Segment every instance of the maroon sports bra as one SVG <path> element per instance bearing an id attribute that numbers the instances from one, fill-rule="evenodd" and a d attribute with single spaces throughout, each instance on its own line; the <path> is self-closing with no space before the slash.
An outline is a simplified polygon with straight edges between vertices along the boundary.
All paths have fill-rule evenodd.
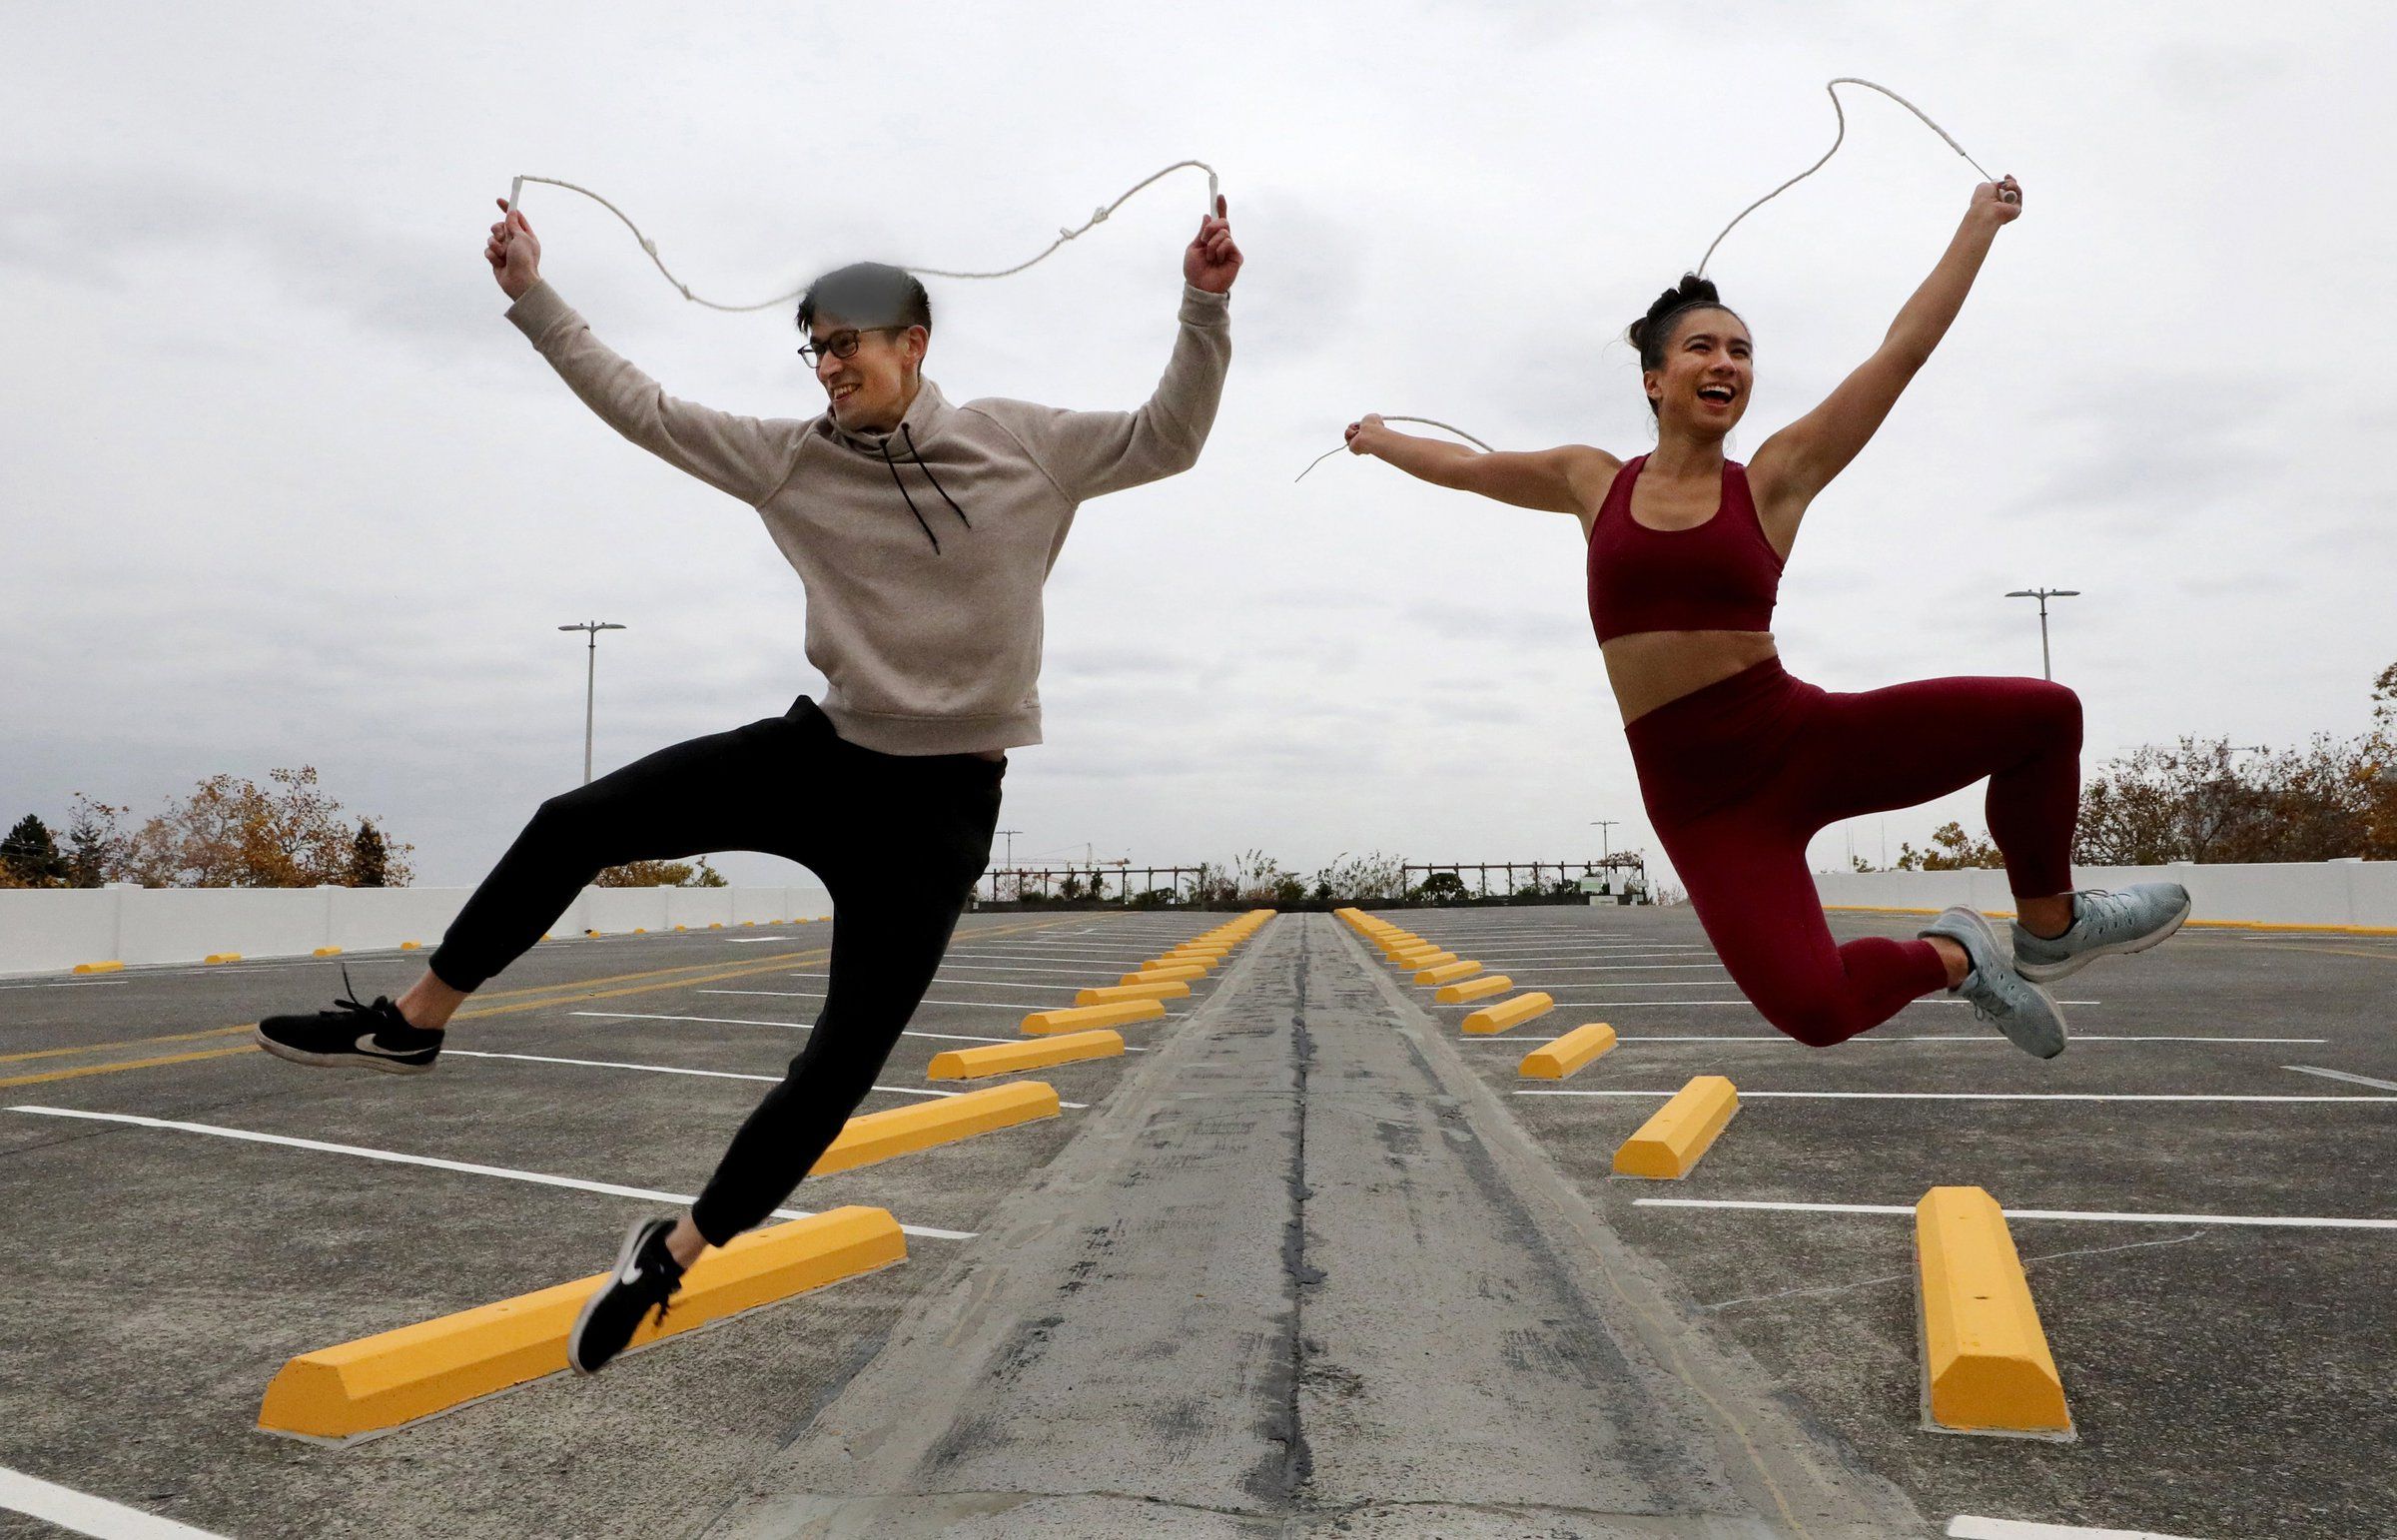
<path id="1" fill-rule="evenodd" d="M 1718 509 L 1708 522 L 1682 529 L 1662 530 L 1639 524 L 1630 513 L 1632 490 L 1648 455 L 1626 461 L 1616 475 L 1592 527 L 1588 560 L 1588 599 L 1593 626 L 1601 644 L 1621 635 L 1664 630 L 1769 630 L 1784 563 L 1764 533 L 1743 464 L 1726 460 Z"/>

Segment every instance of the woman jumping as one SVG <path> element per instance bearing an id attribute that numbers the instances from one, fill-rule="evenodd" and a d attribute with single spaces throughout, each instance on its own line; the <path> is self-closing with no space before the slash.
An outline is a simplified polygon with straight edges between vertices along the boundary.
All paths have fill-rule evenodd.
<path id="1" fill-rule="evenodd" d="M 1749 466 L 1725 458 L 1724 439 L 1743 416 L 1754 381 L 1751 334 L 1708 281 L 1688 275 L 1629 329 L 1659 436 L 1656 450 L 1626 461 L 1587 445 L 1491 453 L 1394 431 L 1372 414 L 1345 430 L 1352 452 L 1377 456 L 1424 480 L 1522 506 L 1577 515 L 1587 536 L 1589 610 L 1625 724 L 1646 808 L 1723 965 L 1772 1025 L 1811 1047 L 1837 1044 L 1888 1021 L 1909 1002 L 1945 989 L 2030 1054 L 2052 1058 L 2066 1043 L 2062 1013 L 2044 987 L 2102 956 L 2139 952 L 2169 937 L 2187 917 L 2189 897 L 2178 884 L 2142 884 L 2120 894 L 2070 890 L 2069 849 L 2077 812 L 2081 706 L 2071 689 L 2030 678 L 1942 678 L 1852 694 L 1826 692 L 1784 672 L 1769 626 L 1785 561 L 1810 502 L 1863 449 L 1955 319 L 1998 232 L 2022 212 L 2012 177 L 1980 186 L 1946 255 L 1899 315 L 1879 350 L 1816 408 L 1764 441 Z M 1870 937 L 1835 945 L 1805 859 L 1810 838 L 1837 820 L 1924 803 L 1988 777 L 1987 820 L 2017 902 L 2010 961 L 1981 914 L 1952 907 L 1911 941 Z"/>

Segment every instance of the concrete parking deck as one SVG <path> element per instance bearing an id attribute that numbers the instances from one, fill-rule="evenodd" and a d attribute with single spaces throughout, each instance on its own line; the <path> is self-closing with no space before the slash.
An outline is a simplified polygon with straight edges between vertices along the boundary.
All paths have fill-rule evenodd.
<path id="1" fill-rule="evenodd" d="M 91 1499 L 83 1532 L 272 1535 L 784 1534 L 1866 1536 L 2002 1533 L 2030 1521 L 2222 1539 L 2377 1535 L 2397 1506 L 2386 1275 L 2397 1256 L 2397 1046 L 2387 1033 L 2397 945 L 2349 937 L 2195 935 L 2067 981 L 2074 1046 L 2040 1065 L 1936 1000 L 1840 1050 L 1810 1051 L 1779 1038 L 1737 997 L 1687 911 L 1548 909 L 1405 912 L 1401 924 L 1558 1004 L 1532 1023 L 1468 1038 L 1462 1020 L 1329 916 L 1282 916 L 1125 1038 L 1126 1055 L 1042 1067 L 1064 1114 L 806 1183 L 791 1206 L 881 1205 L 910 1227 L 908 1261 L 632 1354 L 597 1379 L 547 1378 L 343 1450 L 291 1443 L 254 1430 L 264 1385 L 289 1356 L 589 1273 L 630 1218 L 697 1189 L 731 1130 L 803 1040 L 820 994 L 830 926 L 563 941 L 541 946 L 474 1004 L 438 1074 L 414 1079 L 301 1070 L 248 1049 L 247 1022 L 336 992 L 333 963 L 227 964 L 0 986 L 0 1249 L 15 1306 L 0 1354 L 0 1507 Z M 2081 1438 L 2069 1446 L 1955 1438 L 1919 1429 L 1908 1214 L 1933 1184 L 1981 1184 L 2006 1206 Z M 935 1054 L 1001 1040 L 1226 917 L 1080 913 L 970 916 L 866 1112 L 956 1092 L 924 1074 Z M 1665 1186 L 1610 1176 L 1613 1149 L 1689 1078 L 1733 1079 L 1744 1111 L 1688 1178 Z M 1610 1021 L 1619 1046 L 1564 1082 L 1520 1077 L 1525 1051 L 1588 1021 Z M 346 957 L 364 993 L 397 991 L 418 954 Z M 1838 916 L 1841 934 L 1904 933 L 1909 919 Z M 58 1532 L 0 1510 L 0 1534 Z"/>

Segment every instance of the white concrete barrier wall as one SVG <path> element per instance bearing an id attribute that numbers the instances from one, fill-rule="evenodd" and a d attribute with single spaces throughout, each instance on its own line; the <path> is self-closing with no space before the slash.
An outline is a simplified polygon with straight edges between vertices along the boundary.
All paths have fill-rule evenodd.
<path id="1" fill-rule="evenodd" d="M 410 941 L 434 948 L 472 890 L 463 888 L 156 889 L 119 885 L 89 890 L 0 890 L 0 975 L 66 971 L 80 964 L 115 960 L 130 965 L 200 962 L 209 955 L 236 953 L 248 958 L 307 956 L 328 945 L 349 952 L 389 950 Z M 832 913 L 830 895 L 818 885 L 797 884 L 706 889 L 583 889 L 552 929 L 554 936 L 674 929 L 811 919 Z"/>
<path id="2" fill-rule="evenodd" d="M 2183 864 L 2136 868 L 2078 867 L 2073 878 L 2080 886 L 2119 889 L 2144 881 L 2178 881 L 2191 891 L 2192 919 L 2278 925 L 2397 927 L 2397 862 L 2332 861 L 2323 863 Z M 1822 902 L 1828 906 L 1939 909 L 1960 904 L 1983 910 L 2012 910 L 2013 900 L 2001 870 L 1932 872 L 1819 873 L 1816 879 Z"/>

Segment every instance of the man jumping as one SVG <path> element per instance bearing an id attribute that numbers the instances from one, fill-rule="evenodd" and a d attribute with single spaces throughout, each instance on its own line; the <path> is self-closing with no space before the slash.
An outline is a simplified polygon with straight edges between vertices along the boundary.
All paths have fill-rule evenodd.
<path id="1" fill-rule="evenodd" d="M 544 804 L 462 908 L 421 977 L 400 996 L 261 1021 L 257 1042 L 292 1062 L 418 1074 L 434 1067 L 446 1023 L 468 996 L 530 948 L 604 867 L 745 848 L 782 856 L 813 870 L 833 896 L 837 917 L 823 1009 L 786 1076 L 748 1117 L 687 1214 L 640 1220 L 574 1326 L 567 1355 L 575 1370 L 594 1373 L 625 1347 L 646 1312 L 664 1308 L 699 1253 L 759 1223 L 786 1199 L 861 1103 L 929 985 L 991 849 L 1008 749 L 1041 742 L 1042 589 L 1082 500 L 1177 474 L 1196 463 L 1216 411 L 1230 351 L 1227 294 L 1242 264 L 1221 197 L 1184 252 L 1179 334 L 1160 386 L 1138 411 L 1073 411 L 995 397 L 954 404 L 922 373 L 933 321 L 924 286 L 902 268 L 860 263 L 822 276 L 800 300 L 796 324 L 828 408 L 808 419 L 746 417 L 678 400 L 604 345 L 539 273 L 540 245 L 520 212 L 503 208 L 483 252 L 518 328 L 584 403 L 627 439 L 755 508 L 806 590 L 806 655 L 829 681 L 821 704 L 801 695 L 785 714 L 667 747 Z"/>

